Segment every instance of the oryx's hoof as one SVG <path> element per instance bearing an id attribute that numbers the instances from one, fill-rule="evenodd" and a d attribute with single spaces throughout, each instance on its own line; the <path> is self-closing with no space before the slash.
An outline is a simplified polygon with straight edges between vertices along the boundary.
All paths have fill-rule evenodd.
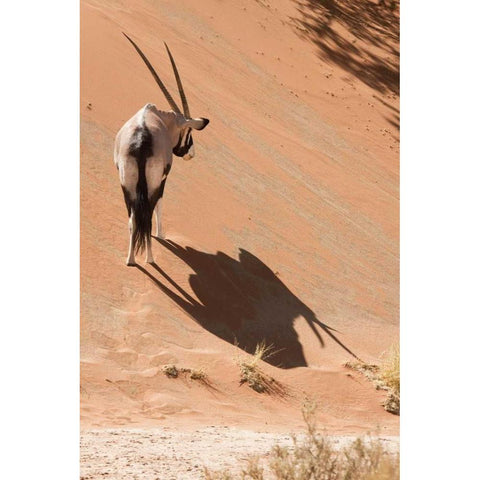
<path id="1" fill-rule="evenodd" d="M 152 258 L 154 257 L 146 259 L 146 263 L 151 264 L 155 263 L 154 259 Z"/>
<path id="2" fill-rule="evenodd" d="M 131 260 L 127 259 L 126 264 L 128 266 L 132 267 L 137 265 L 138 264 L 134 261 L 136 260 Z"/>

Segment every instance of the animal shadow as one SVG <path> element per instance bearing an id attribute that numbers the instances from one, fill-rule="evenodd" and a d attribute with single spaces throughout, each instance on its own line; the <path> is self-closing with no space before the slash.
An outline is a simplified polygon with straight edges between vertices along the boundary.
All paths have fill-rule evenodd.
<path id="1" fill-rule="evenodd" d="M 213 254 L 203 252 L 190 247 L 183 247 L 173 241 L 156 238 L 159 243 L 187 264 L 195 272 L 189 276 L 189 283 L 198 300 L 194 298 L 181 287 L 161 268 L 156 264 L 151 265 L 170 285 L 168 287 L 154 275 L 141 266 L 137 267 L 154 282 L 160 290 L 170 298 L 204 328 L 226 341 L 237 346 L 250 354 L 254 354 L 257 344 L 263 342 L 267 346 L 271 346 L 271 354 L 263 360 L 277 367 L 286 368 L 308 366 L 294 326 L 297 317 L 303 317 L 316 337 L 321 348 L 324 344 L 322 333 L 329 336 L 350 354 L 356 357 L 334 334 L 334 330 L 318 320 L 313 311 L 294 295 L 272 270 L 253 254 L 243 249 L 239 249 L 239 260 L 220 252 Z"/>

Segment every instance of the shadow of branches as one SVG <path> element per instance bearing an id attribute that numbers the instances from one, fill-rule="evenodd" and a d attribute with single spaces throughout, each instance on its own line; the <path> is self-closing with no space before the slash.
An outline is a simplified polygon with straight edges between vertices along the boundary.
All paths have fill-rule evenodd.
<path id="1" fill-rule="evenodd" d="M 387 5 L 381 1 L 377 4 L 369 0 L 296 0 L 299 17 L 290 19 L 298 34 L 303 38 L 310 39 L 318 48 L 318 55 L 322 59 L 336 64 L 382 94 L 389 91 L 399 94 L 399 17 L 395 1 Z"/>

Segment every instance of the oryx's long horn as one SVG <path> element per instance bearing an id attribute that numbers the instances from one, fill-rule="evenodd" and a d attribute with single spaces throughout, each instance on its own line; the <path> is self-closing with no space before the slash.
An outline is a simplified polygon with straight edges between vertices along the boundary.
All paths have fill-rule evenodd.
<path id="1" fill-rule="evenodd" d="M 184 115 L 186 118 L 190 118 L 189 108 L 185 94 L 179 74 L 174 60 L 172 55 L 169 49 L 167 44 L 164 42 L 170 59 L 175 76 L 184 111 Z"/>
<path id="2" fill-rule="evenodd" d="M 175 102 L 165 86 L 158 76 L 153 67 L 149 61 L 140 49 L 136 44 L 129 36 L 122 32 L 134 47 L 147 66 L 155 80 L 165 96 L 171 108 L 177 113 L 181 113 L 180 109 Z M 183 96 L 182 99 L 183 102 Z"/>

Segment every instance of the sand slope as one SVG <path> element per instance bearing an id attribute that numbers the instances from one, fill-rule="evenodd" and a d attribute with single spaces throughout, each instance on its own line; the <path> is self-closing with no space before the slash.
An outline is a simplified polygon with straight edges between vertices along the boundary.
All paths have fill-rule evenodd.
<path id="1" fill-rule="evenodd" d="M 333 432 L 356 432 L 380 427 L 385 433 L 396 434 L 399 419 L 382 410 L 383 395 L 363 379 L 346 371 L 341 364 L 355 355 L 366 361 L 377 361 L 381 353 L 398 338 L 398 93 L 398 28 L 396 15 L 367 1 L 348 8 L 339 2 L 333 11 L 295 0 L 226 2 L 221 0 L 183 1 L 81 1 L 81 427 L 192 425 L 230 425 L 271 430 L 301 426 L 300 406 L 305 395 L 318 400 L 320 420 Z M 112 156 L 114 136 L 125 121 L 148 101 L 166 109 L 166 101 L 122 32 L 127 32 L 142 47 L 173 94 L 177 91 L 162 41 L 167 41 L 178 63 L 193 115 L 208 117 L 211 125 L 194 136 L 197 155 L 190 163 L 176 158 L 166 186 L 163 215 L 167 241 L 154 241 L 155 266 L 145 265 L 141 256 L 139 269 L 125 267 L 128 242 L 127 215 Z M 261 367 L 284 386 L 285 395 L 261 395 L 240 384 L 237 362 L 263 340 L 278 351 Z M 185 368 L 203 368 L 209 377 L 208 385 L 185 378 L 168 379 L 160 369 L 170 362 Z"/>

